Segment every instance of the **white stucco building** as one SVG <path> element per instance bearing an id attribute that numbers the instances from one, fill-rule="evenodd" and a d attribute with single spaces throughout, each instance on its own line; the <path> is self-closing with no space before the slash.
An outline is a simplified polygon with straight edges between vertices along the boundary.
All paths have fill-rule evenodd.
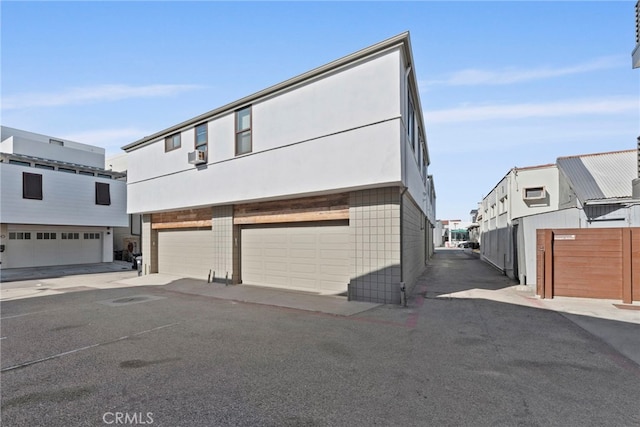
<path id="1" fill-rule="evenodd" d="M 536 229 L 640 227 L 640 199 L 632 194 L 633 183 L 636 177 L 640 160 L 640 149 L 561 157 L 556 160 L 556 164 L 512 169 L 482 201 L 481 240 L 481 257 L 523 284 L 532 287 L 536 285 Z"/>
<path id="2" fill-rule="evenodd" d="M 128 154 L 128 211 L 143 214 L 143 250 L 145 274 L 159 272 L 206 279 L 225 280 L 248 284 L 290 288 L 325 293 L 349 293 L 353 299 L 384 302 L 400 302 L 401 283 L 411 288 L 433 250 L 432 228 L 435 221 L 435 191 L 432 177 L 428 173 L 429 155 L 409 35 L 404 33 L 214 110 L 178 124 L 123 147 Z"/>
<path id="3" fill-rule="evenodd" d="M 517 235 L 519 223 L 516 219 L 525 216 L 558 210 L 560 197 L 558 167 L 554 164 L 544 165 L 511 169 L 481 202 L 480 211 L 481 258 L 503 271 L 510 277 L 517 278 L 519 274 Z"/>
<path id="4" fill-rule="evenodd" d="M 112 227 L 127 225 L 126 204 L 126 182 L 115 180 L 121 175 L 104 169 L 104 148 L 97 147 L 2 126 L 0 148 L 0 268 L 10 268 L 109 262 L 113 260 Z"/>

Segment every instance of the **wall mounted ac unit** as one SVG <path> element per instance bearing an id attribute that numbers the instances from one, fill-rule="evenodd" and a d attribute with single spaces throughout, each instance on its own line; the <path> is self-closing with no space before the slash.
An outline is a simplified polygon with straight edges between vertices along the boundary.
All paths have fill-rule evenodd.
<path id="1" fill-rule="evenodd" d="M 196 165 L 206 163 L 206 151 L 197 150 L 196 151 L 188 153 L 188 163 Z"/>

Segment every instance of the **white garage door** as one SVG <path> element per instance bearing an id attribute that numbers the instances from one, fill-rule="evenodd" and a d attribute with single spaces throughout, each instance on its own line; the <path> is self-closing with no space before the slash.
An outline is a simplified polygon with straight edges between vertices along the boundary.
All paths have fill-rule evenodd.
<path id="1" fill-rule="evenodd" d="M 206 280 L 213 265 L 214 253 L 214 247 L 213 234 L 211 230 L 164 230 L 158 232 L 158 269 L 159 273 L 169 274 Z M 215 274 L 219 275 L 219 271 Z"/>
<path id="2" fill-rule="evenodd" d="M 243 228 L 241 238 L 241 258 L 242 280 L 244 284 L 279 287 L 325 293 L 341 293 L 346 291 L 350 279 L 349 268 L 349 225 L 310 225 L 312 226 L 260 227 Z"/>
<path id="3" fill-rule="evenodd" d="M 70 232 L 30 230 L 10 231 L 6 252 L 6 262 L 8 268 L 14 268 L 44 266 L 81 264 L 102 262 L 102 234 L 95 232 L 86 232 L 82 231 Z"/>

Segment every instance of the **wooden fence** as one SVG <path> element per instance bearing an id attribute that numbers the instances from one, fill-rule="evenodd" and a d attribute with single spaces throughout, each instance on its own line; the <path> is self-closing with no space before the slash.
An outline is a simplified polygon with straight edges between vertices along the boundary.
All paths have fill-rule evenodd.
<path id="1" fill-rule="evenodd" d="M 608 299 L 618 299 L 625 303 L 640 301 L 640 228 L 600 228 L 596 229 L 537 229 L 537 293 L 543 298 L 551 298 L 559 296 Z"/>

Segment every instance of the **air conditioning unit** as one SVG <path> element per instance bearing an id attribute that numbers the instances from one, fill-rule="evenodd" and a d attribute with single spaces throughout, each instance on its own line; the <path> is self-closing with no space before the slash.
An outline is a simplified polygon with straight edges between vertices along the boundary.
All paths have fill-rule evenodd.
<path id="1" fill-rule="evenodd" d="M 197 150 L 196 151 L 188 153 L 188 162 L 191 164 L 197 165 L 201 164 L 206 163 L 207 159 L 206 158 L 206 151 Z"/>

